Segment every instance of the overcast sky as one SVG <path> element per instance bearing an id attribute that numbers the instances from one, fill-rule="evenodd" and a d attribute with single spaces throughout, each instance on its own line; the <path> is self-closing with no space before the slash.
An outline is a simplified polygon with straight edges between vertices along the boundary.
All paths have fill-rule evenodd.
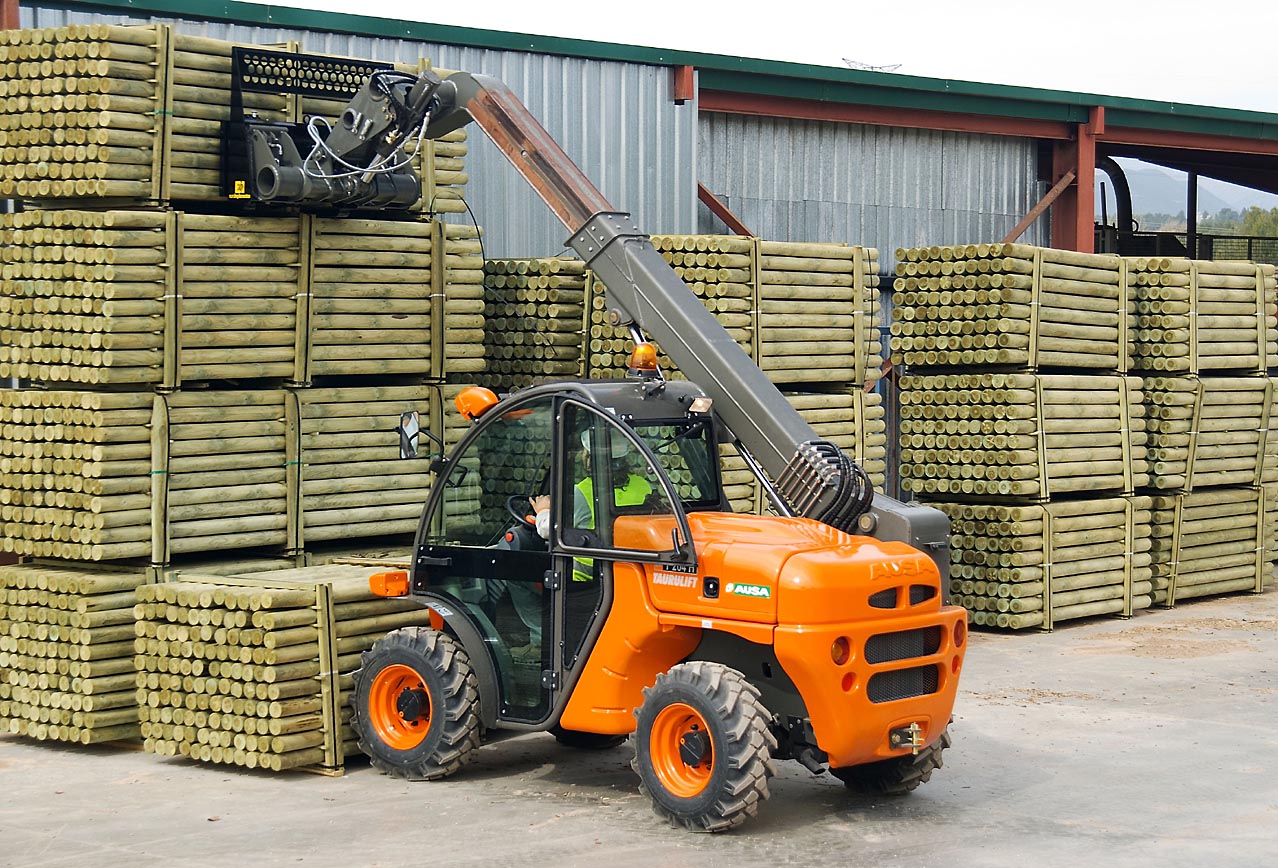
<path id="1" fill-rule="evenodd" d="M 1231 0 L 1227 3 L 1178 0 L 1076 0 L 1060 4 L 1022 0 L 906 0 L 902 2 L 819 2 L 815 0 L 659 3 L 623 3 L 576 0 L 474 0 L 458 3 L 387 0 L 359 5 L 348 0 L 273 0 L 272 4 L 444 24 L 843 67 L 845 58 L 873 66 L 898 66 L 897 73 L 1278 112 L 1278 89 L 1274 83 L 1274 43 L 1278 38 L 1278 3 L 1273 0 Z"/>

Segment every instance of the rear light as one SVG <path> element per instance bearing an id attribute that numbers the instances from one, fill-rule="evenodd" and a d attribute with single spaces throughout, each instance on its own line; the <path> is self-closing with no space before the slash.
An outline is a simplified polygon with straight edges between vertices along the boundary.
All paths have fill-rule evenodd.
<path id="1" fill-rule="evenodd" d="M 373 574 L 369 579 L 369 588 L 374 595 L 382 597 L 396 597 L 407 596 L 409 592 L 409 580 L 407 571 L 398 570 Z"/>
<path id="2" fill-rule="evenodd" d="M 830 652 L 832 661 L 838 666 L 846 664 L 850 658 L 850 641 L 845 637 L 840 636 L 832 643 Z"/>
<path id="3" fill-rule="evenodd" d="M 961 619 L 955 623 L 953 631 L 953 640 L 955 648 L 960 648 L 964 645 L 967 631 L 966 620 Z"/>

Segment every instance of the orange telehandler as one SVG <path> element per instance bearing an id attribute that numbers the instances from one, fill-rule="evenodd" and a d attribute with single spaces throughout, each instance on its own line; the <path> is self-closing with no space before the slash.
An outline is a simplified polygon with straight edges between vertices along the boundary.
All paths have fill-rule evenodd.
<path id="1" fill-rule="evenodd" d="M 939 767 L 965 651 L 966 612 L 947 603 L 948 521 L 936 510 L 875 495 L 860 467 L 815 433 L 675 275 L 626 214 L 613 209 L 503 84 L 476 74 L 411 76 L 384 70 L 373 73 L 334 127 L 302 158 L 298 136 L 271 123 L 247 123 L 239 134 L 248 154 L 247 185 L 261 202 L 358 207 L 410 202 L 420 193 L 403 152 L 404 142 L 437 137 L 473 121 L 490 136 L 572 233 L 569 245 L 606 283 L 612 319 L 636 337 L 629 377 L 615 380 L 550 383 L 505 397 L 474 387 L 458 397 L 458 409 L 475 423 L 451 454 L 435 462 L 436 481 L 416 535 L 411 571 L 377 574 L 371 583 L 381 595 L 408 597 L 429 608 L 432 627 L 397 629 L 365 654 L 355 680 L 352 723 L 363 749 L 384 773 L 411 779 L 445 778 L 474 759 L 483 740 L 545 730 L 567 745 L 608 748 L 632 737 L 636 772 L 657 813 L 688 828 L 716 831 L 734 827 L 758 812 L 778 759 L 792 759 L 858 789 L 909 792 Z M 777 515 L 732 514 L 720 478 L 720 446 L 731 443 L 758 475 Z M 666 381 L 646 336 L 652 336 L 692 382 Z M 529 497 L 550 500 L 539 530 Z"/>

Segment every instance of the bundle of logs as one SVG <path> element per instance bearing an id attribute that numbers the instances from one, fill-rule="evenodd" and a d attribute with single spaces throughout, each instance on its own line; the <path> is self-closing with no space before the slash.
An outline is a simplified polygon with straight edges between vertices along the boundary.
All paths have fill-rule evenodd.
<path id="1" fill-rule="evenodd" d="M 1050 629 L 1055 621 L 1106 614 L 1129 615 L 1162 599 L 1168 581 L 1151 570 L 1151 498 L 1138 496 L 1103 498 L 1021 506 L 990 504 L 934 503 L 951 517 L 951 591 L 954 602 L 967 608 L 974 624 L 1012 629 L 1039 627 Z"/>
<path id="2" fill-rule="evenodd" d="M 414 533 L 434 479 L 428 468 L 436 446 L 421 436 L 418 460 L 402 460 L 396 428 L 403 414 L 417 411 L 421 428 L 438 430 L 439 387 L 422 385 L 313 388 L 291 392 L 289 409 L 298 415 L 300 486 L 299 528 L 295 548 L 309 548 L 320 541 Z"/>
<path id="3" fill-rule="evenodd" d="M 442 377 L 447 373 L 473 373 L 483 368 L 482 262 L 476 228 L 428 222 L 297 217 L 238 217 L 177 212 L 34 210 L 0 217 L 0 337 L 0 376 L 91 385 L 152 385 L 173 388 L 194 382 L 254 379 L 303 382 L 335 376 L 406 375 Z"/>
<path id="4" fill-rule="evenodd" d="M 1273 584 L 1275 559 L 1278 555 L 1278 488 L 1268 485 L 1255 487 L 1210 489 L 1184 494 L 1154 496 L 1153 502 L 1152 552 L 1157 604 L 1172 605 L 1189 598 L 1227 593 L 1259 592 Z"/>
<path id="5" fill-rule="evenodd" d="M 582 376 L 583 343 L 588 339 L 582 332 L 587 280 L 584 264 L 578 260 L 563 258 L 491 260 L 486 263 L 484 344 L 487 363 L 486 382 L 497 391 L 511 391 L 548 379 Z"/>
<path id="6" fill-rule="evenodd" d="M 75 560 L 103 560 L 148 556 L 151 549 L 152 502 L 151 447 L 152 395 L 145 393 L 98 393 L 32 390 L 0 390 L 0 517 L 3 521 L 3 551 L 21 556 Z"/>
<path id="7" fill-rule="evenodd" d="M 349 674 L 359 667 L 361 653 L 389 631 L 404 626 L 429 624 L 429 613 L 419 606 L 373 597 L 368 588 L 369 567 L 337 565 L 201 581 L 187 580 L 140 588 L 136 632 L 137 701 L 145 750 L 158 754 L 276 771 L 304 766 L 339 770 L 343 757 L 358 751 L 348 725 Z"/>
<path id="8" fill-rule="evenodd" d="M 882 351 L 880 333 L 877 250 L 840 244 L 771 242 L 747 237 L 660 235 L 652 237 L 655 247 L 736 342 L 778 384 L 810 387 L 816 384 L 864 387 L 881 377 Z M 626 330 L 609 324 L 605 285 L 591 280 L 588 365 L 591 376 L 619 376 L 625 371 L 632 344 Z M 663 368 L 668 375 L 683 376 L 663 357 Z"/>
<path id="9" fill-rule="evenodd" d="M 1148 371 L 1183 374 L 1217 372 L 1265 373 L 1278 359 L 1278 321 L 1274 320 L 1278 295 L 1274 266 L 1239 262 L 1219 262 L 1161 258 L 1127 260 L 1132 294 L 1138 311 L 1134 332 L 1135 368 Z"/>
<path id="10" fill-rule="evenodd" d="M 1014 244 L 978 245 L 898 249 L 896 272 L 898 280 L 891 340 L 893 354 L 911 368 L 955 367 L 1013 367 L 1023 369 L 1054 367 L 1125 372 L 1130 368 L 1130 332 L 1134 325 L 1135 304 L 1129 296 L 1122 259 L 1117 256 L 1086 254 Z"/>
<path id="11" fill-rule="evenodd" d="M 1150 440 L 1151 486 L 1157 489 L 1187 491 L 1216 486 L 1249 485 L 1278 482 L 1278 465 L 1265 457 L 1273 449 L 1268 432 L 1275 392 L 1273 379 L 1266 377 L 1163 377 L 1146 377 L 1144 385 Z"/>
<path id="12" fill-rule="evenodd" d="M 1148 484 L 1149 474 L 1140 379 L 1126 377 L 1041 374 L 954 374 L 946 375 L 909 375 L 901 378 L 901 485 L 908 491 L 931 496 L 1017 497 L 1040 500 L 1065 494 L 1129 493 Z"/>
<path id="13" fill-rule="evenodd" d="M 302 380 L 338 375 L 432 374 L 432 279 L 438 266 L 433 245 L 433 224 L 425 223 L 346 219 L 314 219 L 312 226 L 308 367 Z"/>
<path id="14" fill-rule="evenodd" d="M 6 110 L 0 117 L 0 198 L 34 199 L 100 197 L 155 198 L 160 195 L 163 166 L 162 131 L 165 115 L 168 29 L 159 26 L 127 27 L 95 24 L 45 30 L 17 30 L 0 32 L 0 91 Z"/>
<path id="15" fill-rule="evenodd" d="M 141 574 L 101 573 L 33 566 L 0 566 L 0 730 L 36 739 L 86 744 L 137 739 L 140 730 L 134 690 L 133 642 L 136 589 L 145 580 Z"/>

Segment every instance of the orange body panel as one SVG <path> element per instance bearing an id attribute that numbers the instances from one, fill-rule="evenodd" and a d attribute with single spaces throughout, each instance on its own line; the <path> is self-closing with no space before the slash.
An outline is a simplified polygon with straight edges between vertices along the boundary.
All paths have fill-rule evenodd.
<path id="1" fill-rule="evenodd" d="M 560 723 L 567 728 L 614 733 L 633 731 L 632 710 L 642 702 L 642 689 L 695 648 L 704 630 L 719 630 L 774 649 L 778 660 L 803 697 L 818 743 L 835 767 L 853 765 L 899 755 L 909 749 L 890 746 L 890 730 L 918 724 L 924 746 L 936 740 L 949 722 L 965 651 L 966 615 L 961 608 L 941 605 L 940 577 L 932 560 L 906 544 L 849 535 L 812 520 L 696 512 L 688 517 L 699 561 L 695 572 L 676 564 L 616 564 L 614 571 L 615 602 L 603 631 Z M 866 689 L 875 674 L 932 666 L 936 671 L 936 691 L 920 696 L 872 703 Z M 675 522 L 668 517 L 619 517 L 613 529 L 618 547 L 651 550 L 667 550 Z M 865 653 L 872 636 L 930 629 L 937 645 L 918 655 L 871 664 Z M 832 645 L 843 638 L 850 652 L 840 664 L 832 653 Z M 719 596 L 704 596 L 706 576 L 719 579 Z"/>
<path id="2" fill-rule="evenodd" d="M 563 728 L 597 733 L 626 734 L 634 731 L 636 724 L 633 712 L 643 701 L 642 690 L 655 682 L 656 676 L 679 662 L 694 650 L 700 640 L 701 630 L 679 626 L 663 626 L 648 597 L 644 572 L 638 565 L 619 563 L 613 567 L 614 601 L 606 622 L 559 721 Z"/>

